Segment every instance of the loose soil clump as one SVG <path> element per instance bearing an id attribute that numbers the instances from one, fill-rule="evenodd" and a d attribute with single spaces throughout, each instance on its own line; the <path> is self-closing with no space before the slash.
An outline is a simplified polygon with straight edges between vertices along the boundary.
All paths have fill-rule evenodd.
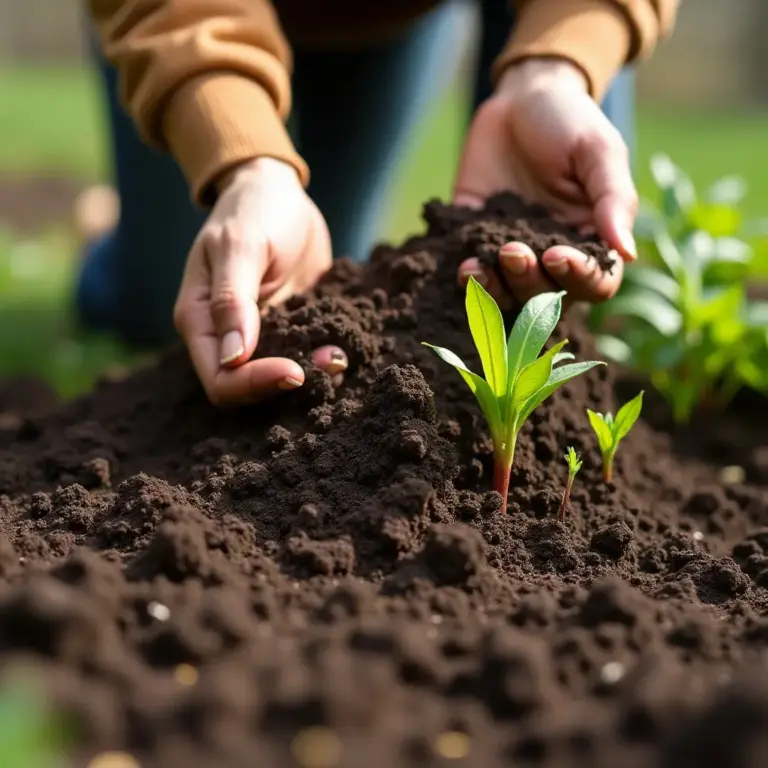
<path id="1" fill-rule="evenodd" d="M 506 516 L 491 490 L 492 450 L 479 410 L 461 378 L 419 344 L 424 339 L 450 348 L 478 369 L 455 272 L 461 260 L 509 239 L 524 239 L 538 252 L 553 238 L 582 245 L 572 234 L 534 216 L 521 219 L 519 201 L 500 195 L 481 212 L 427 204 L 427 232 L 398 248 L 380 246 L 365 267 L 339 261 L 315 292 L 271 311 L 264 321 L 260 353 L 289 355 L 307 367 L 307 385 L 261 405 L 223 413 L 208 405 L 183 352 L 172 350 L 157 364 L 72 403 L 23 416 L 0 430 L 0 659 L 38 670 L 58 704 L 78 718 L 84 745 L 79 765 L 101 750 L 126 750 L 145 768 L 428 766 L 437 765 L 640 768 L 763 768 L 768 752 L 768 677 L 763 665 L 768 641 L 768 496 L 764 445 L 743 435 L 767 434 L 762 404 L 748 403 L 723 426 L 710 419 L 695 436 L 674 437 L 641 421 L 618 451 L 615 484 L 602 484 L 600 459 L 584 410 L 615 410 L 613 373 L 603 366 L 574 381 L 539 409 L 521 433 Z M 352 364 L 340 389 L 308 362 L 312 348 L 329 342 L 347 350 Z M 570 444 L 585 456 L 565 525 L 556 521 L 566 470 L 561 454 Z M 593 356 L 591 340 L 574 313 L 556 332 L 581 360 Z M 606 269 L 612 257 L 595 241 L 591 256 Z M 743 469 L 720 474 L 725 462 Z"/>

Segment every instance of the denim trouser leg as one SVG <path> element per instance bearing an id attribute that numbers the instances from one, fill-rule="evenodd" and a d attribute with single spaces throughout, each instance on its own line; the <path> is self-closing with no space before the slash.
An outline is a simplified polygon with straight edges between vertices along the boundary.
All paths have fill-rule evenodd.
<path id="1" fill-rule="evenodd" d="M 447 0 L 393 42 L 356 51 L 295 51 L 293 136 L 313 172 L 309 191 L 328 221 L 336 254 L 363 259 L 373 244 L 389 181 L 414 126 L 433 105 L 442 88 L 448 84 L 466 42 L 472 7 L 464 0 Z M 89 248 L 78 284 L 77 305 L 82 320 L 90 327 L 114 331 L 125 340 L 145 344 L 160 344 L 173 337 L 172 308 L 187 253 L 205 215 L 192 205 L 186 183 L 174 161 L 144 146 L 118 100 L 115 71 L 98 57 L 107 98 L 121 216 L 117 230 Z M 506 0 L 481 0 L 482 33 L 473 98 L 475 106 L 490 94 L 489 66 L 507 39 L 513 21 Z M 619 77 L 605 100 L 604 110 L 633 146 L 632 79 L 628 73 Z"/>
<path id="2" fill-rule="evenodd" d="M 472 20 L 472 6 L 461 0 L 448 0 L 414 24 L 408 32 L 394 42 L 356 51 L 297 51 L 293 81 L 298 147 L 313 173 L 308 191 L 328 221 L 335 255 L 364 260 L 378 234 L 378 221 L 383 210 L 388 184 L 416 124 L 433 106 L 454 75 L 467 26 Z"/>

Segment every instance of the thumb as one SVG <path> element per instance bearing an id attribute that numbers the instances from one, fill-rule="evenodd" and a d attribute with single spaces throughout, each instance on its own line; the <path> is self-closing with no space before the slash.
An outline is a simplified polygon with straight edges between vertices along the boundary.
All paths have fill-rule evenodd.
<path id="1" fill-rule="evenodd" d="M 617 131 L 615 136 L 605 136 L 593 137 L 580 145 L 575 158 L 577 174 L 583 185 L 593 209 L 594 223 L 599 235 L 628 262 L 637 259 L 636 243 L 632 232 L 638 205 L 638 198 L 631 173 L 628 150 Z"/>
<path id="2" fill-rule="evenodd" d="M 211 317 L 219 345 L 219 357 L 221 366 L 236 366 L 248 360 L 253 354 L 257 345 L 260 327 L 258 300 L 261 282 L 266 268 L 268 243 L 260 238 L 235 238 L 229 229 L 223 228 L 221 237 L 214 245 L 210 246 L 208 255 L 212 277 L 210 304 Z"/>

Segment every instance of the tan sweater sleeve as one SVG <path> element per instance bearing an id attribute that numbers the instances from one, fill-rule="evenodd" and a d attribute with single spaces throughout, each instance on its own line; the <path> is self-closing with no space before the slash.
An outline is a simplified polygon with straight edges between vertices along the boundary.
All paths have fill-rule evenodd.
<path id="1" fill-rule="evenodd" d="M 170 152 L 181 165 L 198 203 L 209 204 L 214 197 L 213 184 L 221 174 L 240 163 L 263 155 L 293 164 L 305 185 L 309 179 L 306 165 L 295 151 L 284 124 L 291 102 L 290 77 L 291 53 L 271 4 L 265 0 L 89 0 L 106 57 L 118 67 L 121 97 L 142 136 L 152 145 Z"/>
<path id="2" fill-rule="evenodd" d="M 649 56 L 658 41 L 672 32 L 680 0 L 514 0 L 518 13 L 516 24 L 508 44 L 494 64 L 494 76 L 497 80 L 502 71 L 512 64 L 528 58 L 558 58 L 570 61 L 579 67 L 587 78 L 592 96 L 598 100 L 602 99 L 611 81 L 624 64 Z"/>

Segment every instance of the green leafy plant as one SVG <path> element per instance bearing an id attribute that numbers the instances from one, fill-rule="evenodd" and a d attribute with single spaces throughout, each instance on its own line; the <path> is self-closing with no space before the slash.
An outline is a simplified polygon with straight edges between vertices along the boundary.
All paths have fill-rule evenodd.
<path id="1" fill-rule="evenodd" d="M 576 476 L 583 464 L 582 460 L 573 447 L 569 446 L 564 456 L 568 469 L 568 477 L 566 483 L 558 516 L 559 522 L 564 522 L 570 499 L 573 483 Z"/>
<path id="2" fill-rule="evenodd" d="M 572 379 L 603 363 L 594 361 L 560 365 L 563 361 L 573 359 L 573 355 L 562 351 L 568 340 L 557 343 L 541 354 L 561 315 L 563 292 L 540 294 L 525 303 L 506 339 L 502 315 L 495 301 L 474 278 L 470 278 L 466 294 L 466 310 L 470 329 L 482 366 L 485 378 L 470 371 L 461 359 L 449 350 L 423 342 L 457 370 L 474 394 L 489 426 L 494 452 L 494 488 L 502 495 L 503 511 L 506 511 L 510 475 L 519 431 L 534 410 L 558 389 Z"/>
<path id="3" fill-rule="evenodd" d="M 49 710 L 43 697 L 25 680 L 13 678 L 4 682 L 0 695 L 0 765 L 18 768 L 63 768 L 70 763 L 61 756 L 72 744 L 71 734 L 64 721 Z"/>
<path id="4" fill-rule="evenodd" d="M 654 157 L 651 168 L 659 193 L 659 208 L 647 207 L 636 227 L 641 258 L 637 264 L 627 268 L 621 288 L 614 299 L 591 310 L 592 327 L 601 333 L 597 340 L 601 353 L 647 376 L 669 404 L 674 418 L 679 423 L 687 423 L 698 405 L 724 407 L 743 386 L 768 393 L 768 302 L 750 302 L 747 290 L 754 250 L 741 235 L 748 230 L 737 207 L 745 189 L 737 178 L 721 179 L 700 198 L 689 178 L 664 155 Z"/>
<path id="5" fill-rule="evenodd" d="M 613 468 L 615 455 L 621 441 L 631 430 L 640 415 L 642 408 L 643 390 L 638 395 L 620 408 L 615 417 L 610 413 L 603 414 L 587 409 L 588 418 L 597 438 L 603 461 L 603 475 L 605 482 L 613 482 Z"/>

